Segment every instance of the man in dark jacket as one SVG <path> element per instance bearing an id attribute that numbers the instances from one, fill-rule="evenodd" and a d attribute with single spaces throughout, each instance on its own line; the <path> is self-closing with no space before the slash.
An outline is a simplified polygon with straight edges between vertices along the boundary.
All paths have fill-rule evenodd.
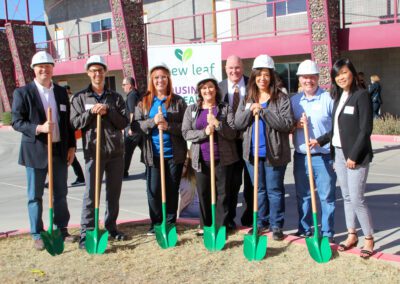
<path id="1" fill-rule="evenodd" d="M 97 115 L 101 115 L 102 125 L 101 129 L 102 137 L 100 153 L 100 175 L 106 174 L 106 201 L 105 228 L 109 231 L 109 235 L 116 240 L 123 240 L 127 239 L 126 235 L 118 231 L 116 222 L 119 211 L 119 200 L 121 191 L 123 175 L 123 161 L 124 147 L 122 130 L 126 127 L 128 122 L 125 103 L 121 95 L 105 87 L 105 79 L 107 70 L 107 66 L 103 58 L 98 55 L 93 55 L 88 60 L 85 67 L 88 75 L 91 80 L 91 84 L 85 89 L 74 95 L 71 105 L 71 122 L 74 128 L 82 130 L 82 134 L 83 148 L 85 163 L 86 188 L 84 196 L 81 220 L 81 236 L 79 248 L 85 249 L 86 231 L 94 228 L 95 173 L 96 151 Z"/>
<path id="2" fill-rule="evenodd" d="M 229 212 L 226 225 L 228 230 L 232 230 L 236 228 L 235 219 L 239 192 L 242 184 L 242 172 L 244 177 L 244 188 L 243 195 L 245 200 L 246 206 L 241 218 L 242 225 L 251 227 L 252 223 L 253 202 L 252 197 L 252 183 L 243 159 L 242 158 L 242 140 L 241 136 L 236 138 L 236 144 L 238 151 L 238 155 L 241 159 L 233 165 L 232 177 L 228 180 L 232 181 L 228 184 L 228 194 Z M 228 78 L 219 83 L 219 87 L 222 95 L 222 100 L 230 105 L 235 113 L 241 99 L 245 98 L 246 92 L 246 88 L 248 77 L 243 75 L 243 66 L 242 61 L 238 56 L 232 55 L 227 58 L 225 69 Z"/>
<path id="3" fill-rule="evenodd" d="M 43 250 L 44 246 L 40 233 L 43 229 L 42 213 L 43 209 L 42 199 L 48 168 L 47 136 L 50 131 L 53 136 L 53 146 L 54 208 L 54 223 L 60 229 L 65 241 L 73 241 L 73 237 L 69 235 L 67 228 L 70 216 L 67 204 L 67 169 L 74 159 L 76 144 L 74 133 L 69 121 L 70 107 L 67 93 L 65 89 L 53 83 L 52 80 L 54 61 L 50 54 L 42 51 L 33 55 L 31 67 L 36 75 L 34 81 L 14 91 L 12 110 L 12 125 L 15 130 L 22 133 L 19 160 L 19 164 L 25 166 L 27 175 L 28 208 L 30 223 L 30 231 L 34 241 L 34 249 Z M 50 122 L 46 114 L 48 108 L 52 108 L 52 118 Z"/>
<path id="4" fill-rule="evenodd" d="M 135 112 L 135 108 L 140 98 L 139 92 L 136 88 L 134 78 L 130 77 L 123 78 L 122 87 L 125 93 L 127 93 L 126 104 L 126 114 L 128 118 L 130 123 L 128 125 L 125 130 L 124 142 L 125 146 L 125 153 L 124 174 L 124 178 L 127 178 L 129 175 L 129 170 L 131 162 L 132 156 L 136 147 L 140 146 L 142 135 L 133 132 L 131 128 L 131 123 L 134 118 Z"/>

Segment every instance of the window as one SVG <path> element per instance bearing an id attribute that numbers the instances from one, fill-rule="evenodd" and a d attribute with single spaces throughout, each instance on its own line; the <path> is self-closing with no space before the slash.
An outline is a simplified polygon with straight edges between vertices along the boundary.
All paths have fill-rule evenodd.
<path id="1" fill-rule="evenodd" d="M 110 89 L 116 91 L 116 87 L 115 76 L 107 76 L 105 79 L 105 87 Z"/>
<path id="2" fill-rule="evenodd" d="M 304 12 L 306 11 L 306 0 L 288 0 L 285 2 L 279 2 L 275 4 L 276 10 L 276 16 L 288 15 L 288 14 Z M 267 4 L 267 17 L 273 17 L 273 4 L 271 3 L 272 4 Z M 275 0 L 266 0 L 267 3 L 277 1 Z"/>
<path id="3" fill-rule="evenodd" d="M 105 19 L 91 23 L 91 27 L 92 33 L 96 33 L 92 35 L 92 42 L 94 43 L 107 41 L 107 36 L 109 36 L 109 38 L 112 38 L 112 33 L 110 32 L 100 32 L 103 31 L 110 30 L 112 27 L 112 26 L 111 18 Z"/>
<path id="4" fill-rule="evenodd" d="M 298 78 L 296 74 L 299 64 L 300 63 L 276 63 L 275 66 L 275 70 L 279 75 L 290 95 L 291 94 L 297 93 L 298 87 Z"/>

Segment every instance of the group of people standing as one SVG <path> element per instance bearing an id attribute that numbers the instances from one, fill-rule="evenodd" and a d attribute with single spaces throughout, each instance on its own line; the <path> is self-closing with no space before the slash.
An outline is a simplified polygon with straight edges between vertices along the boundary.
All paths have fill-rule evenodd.
<path id="1" fill-rule="evenodd" d="M 35 248 L 44 249 L 40 239 L 43 186 L 47 171 L 46 132 L 61 133 L 53 145 L 53 155 L 59 155 L 61 161 L 55 166 L 61 185 L 55 185 L 55 224 L 62 229 L 64 237 L 69 237 L 67 227 L 69 216 L 66 200 L 66 173 L 68 164 L 73 161 L 76 145 L 73 129 L 82 130 L 86 183 L 81 219 L 80 249 L 85 247 L 86 231 L 94 227 L 94 200 L 96 133 L 96 115 L 102 116 L 101 175 L 106 174 L 106 205 L 105 227 L 115 240 L 124 240 L 128 237 L 117 229 L 116 221 L 118 216 L 122 179 L 129 169 L 124 160 L 124 136 L 140 136 L 142 147 L 142 160 L 145 164 L 148 203 L 151 222 L 148 234 L 154 235 L 154 226 L 162 222 L 161 199 L 161 178 L 165 175 L 167 214 L 167 223 L 174 224 L 177 218 L 179 186 L 190 142 L 190 161 L 194 172 L 200 207 L 200 236 L 203 226 L 211 226 L 211 158 L 215 160 L 216 205 L 216 226 L 227 226 L 228 231 L 236 228 L 235 220 L 239 189 L 243 183 L 246 208 L 240 218 L 243 226 L 252 226 L 254 167 L 255 153 L 259 153 L 257 195 L 259 205 L 257 226 L 262 233 L 271 230 L 274 240 L 283 240 L 285 197 L 284 177 L 287 165 L 291 160 L 289 136 L 293 132 L 294 156 L 294 171 L 299 219 L 297 236 L 308 236 L 312 235 L 310 199 L 310 188 L 307 177 L 306 140 L 303 130 L 304 124 L 309 124 L 312 162 L 322 213 L 321 233 L 334 243 L 335 184 L 337 176 L 344 200 L 348 239 L 339 246 L 342 251 L 357 245 L 356 218 L 360 223 L 366 240 L 361 256 L 367 258 L 372 254 L 374 245 L 371 217 L 365 202 L 364 194 L 369 165 L 372 158 L 370 136 L 372 129 L 372 103 L 357 84 L 357 74 L 351 62 L 345 58 L 334 63 L 331 75 L 333 87 L 330 94 L 318 86 L 319 71 L 315 62 L 308 60 L 301 63 L 297 73 L 303 91 L 290 98 L 279 86 L 274 73 L 275 65 L 273 59 L 266 54 L 255 58 L 249 78 L 243 76 L 243 64 L 238 56 L 228 56 L 225 68 L 227 79 L 219 83 L 213 75 L 204 73 L 196 86 L 198 101 L 188 107 L 183 98 L 173 93 L 173 84 L 169 67 L 162 63 L 150 67 L 147 92 L 134 103 L 134 110 L 127 108 L 121 95 L 105 87 L 106 64 L 101 56 L 94 55 L 88 59 L 85 68 L 91 82 L 88 87 L 74 95 L 70 107 L 66 95 L 51 79 L 54 61 L 46 52 L 40 52 L 32 59 L 35 81 L 15 91 L 13 107 L 13 128 L 22 133 L 20 164 L 25 165 L 27 172 L 30 222 Z M 57 110 L 53 120 L 60 123 L 49 123 L 43 112 L 48 105 Z M 164 155 L 165 173 L 160 172 L 160 152 Z M 123 86 L 135 84 L 124 79 Z M 211 133 L 214 137 L 212 148 L 209 140 Z"/>

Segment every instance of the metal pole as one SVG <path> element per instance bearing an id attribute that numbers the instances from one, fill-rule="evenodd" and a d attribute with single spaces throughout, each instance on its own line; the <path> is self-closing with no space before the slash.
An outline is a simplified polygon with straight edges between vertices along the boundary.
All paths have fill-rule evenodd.
<path id="1" fill-rule="evenodd" d="M 4 0 L 5 14 L 5 18 L 6 24 L 8 21 L 8 2 L 7 4 L 8 0 Z"/>
<path id="2" fill-rule="evenodd" d="M 217 25 L 216 20 L 217 22 L 216 17 L 216 1 L 214 0 L 212 0 L 212 23 L 213 39 L 215 43 L 217 40 L 217 30 L 216 23 Z"/>
<path id="3" fill-rule="evenodd" d="M 174 23 L 174 19 L 172 19 L 171 22 L 172 36 L 172 44 L 175 44 L 175 34 Z"/>
<path id="4" fill-rule="evenodd" d="M 29 6 L 29 0 L 26 0 L 26 10 L 27 18 L 26 23 L 28 24 L 30 23 L 30 19 Z"/>

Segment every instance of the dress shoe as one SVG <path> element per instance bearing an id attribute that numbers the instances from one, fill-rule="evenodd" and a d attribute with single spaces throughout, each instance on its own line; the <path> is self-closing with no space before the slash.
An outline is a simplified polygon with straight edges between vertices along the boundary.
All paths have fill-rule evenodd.
<path id="1" fill-rule="evenodd" d="M 71 235 L 67 232 L 62 234 L 63 236 L 63 238 L 64 242 L 69 243 L 73 243 L 78 241 L 79 237 L 77 236 Z"/>
<path id="2" fill-rule="evenodd" d="M 235 222 L 234 221 L 230 221 L 226 224 L 226 228 L 228 232 L 230 232 L 235 231 L 237 227 Z"/>
<path id="3" fill-rule="evenodd" d="M 335 244 L 335 238 L 333 237 L 328 237 L 329 243 L 331 244 Z"/>
<path id="4" fill-rule="evenodd" d="M 33 246 L 36 250 L 40 251 L 44 250 L 45 247 L 43 242 L 42 239 L 36 239 L 38 240 L 34 240 L 34 242 Z"/>
<path id="5" fill-rule="evenodd" d="M 75 181 L 71 183 L 71 186 L 76 186 L 85 185 L 85 180 L 83 179 L 76 179 Z"/>

